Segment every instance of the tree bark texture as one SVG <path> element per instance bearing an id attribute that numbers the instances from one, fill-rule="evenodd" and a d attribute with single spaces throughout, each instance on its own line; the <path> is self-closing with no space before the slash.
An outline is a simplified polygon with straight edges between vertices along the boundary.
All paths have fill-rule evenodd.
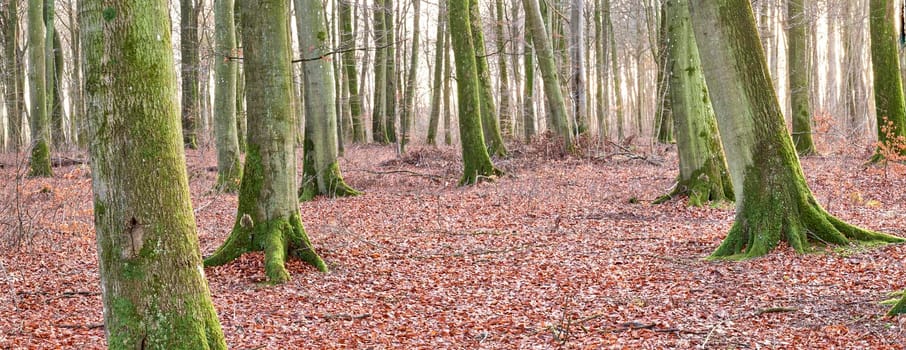
<path id="1" fill-rule="evenodd" d="M 227 349 L 204 276 L 188 184 L 179 115 L 167 2 L 162 0 L 144 1 L 111 1 L 88 0 L 81 2 L 80 24 L 86 62 L 86 85 L 94 209 L 107 344 L 110 349 Z"/>
<path id="2" fill-rule="evenodd" d="M 288 21 L 289 17 L 289 0 L 242 0 L 240 4 L 242 41 L 244 50 L 244 63 L 247 91 L 248 133 L 246 158 L 239 193 L 239 204 L 233 230 L 224 244 L 205 260 L 206 267 L 226 264 L 246 252 L 263 251 L 265 256 L 265 273 L 270 283 L 282 283 L 290 278 L 285 266 L 286 258 L 297 257 L 324 272 L 328 267 L 314 250 L 302 225 L 296 193 L 294 117 L 290 37 Z M 334 103 L 332 98 L 325 103 Z"/>
<path id="3" fill-rule="evenodd" d="M 691 0 L 692 20 L 699 51 L 709 53 L 702 56 L 702 64 L 718 123 L 731 174 L 737 208 L 734 225 L 721 245 L 710 257 L 715 258 L 748 258 L 768 254 L 782 239 L 798 252 L 808 251 L 811 242 L 826 244 L 846 244 L 853 241 L 898 242 L 903 239 L 852 226 L 827 213 L 816 200 L 807 185 L 778 103 L 757 31 L 751 7 L 747 0 Z"/>
<path id="4" fill-rule="evenodd" d="M 44 5 L 42 0 L 28 0 L 28 47 L 29 65 L 28 70 L 30 101 L 31 155 L 29 166 L 29 176 L 40 177 L 52 177 L 52 172 L 50 158 L 51 141 L 48 105 L 47 101 L 45 35 L 46 37 L 43 12 Z"/>
<path id="5" fill-rule="evenodd" d="M 237 86 L 238 64 L 232 57 L 238 56 L 234 18 L 234 0 L 216 0 L 214 4 L 215 34 L 214 85 L 214 131 L 218 157 L 218 172 L 216 184 L 216 188 L 226 192 L 234 192 L 238 190 L 242 174 L 237 125 Z"/>

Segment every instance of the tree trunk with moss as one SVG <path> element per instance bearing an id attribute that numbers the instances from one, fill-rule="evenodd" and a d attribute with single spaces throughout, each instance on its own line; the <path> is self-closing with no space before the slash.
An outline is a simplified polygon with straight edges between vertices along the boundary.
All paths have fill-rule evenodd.
<path id="1" fill-rule="evenodd" d="M 61 148 L 66 141 L 66 137 L 63 123 L 64 117 L 63 84 L 64 60 L 61 40 L 58 32 L 54 29 L 55 32 L 52 39 L 52 50 L 51 55 L 47 58 L 51 59 L 53 67 L 53 74 L 47 76 L 50 80 L 48 85 L 52 86 L 51 103 L 49 110 L 51 114 L 52 134 L 52 139 L 54 147 Z"/>
<path id="2" fill-rule="evenodd" d="M 571 68 L 570 91 L 572 95 L 573 107 L 573 116 L 575 123 L 576 135 L 587 133 L 588 127 L 588 117 L 586 109 L 586 93 L 585 88 L 586 72 L 584 56 L 584 43 L 583 32 L 585 29 L 585 7 L 584 0 L 572 0 L 572 5 L 570 9 L 570 36 L 569 47 Z"/>
<path id="3" fill-rule="evenodd" d="M 198 17 L 197 0 L 180 0 L 180 40 L 182 99 L 182 120 L 184 143 L 187 148 L 193 149 L 198 148 L 196 130 L 199 114 L 199 93 L 198 70 L 199 63 L 198 50 Z"/>
<path id="4" fill-rule="evenodd" d="M 297 257 L 323 271 L 327 271 L 327 266 L 315 251 L 306 234 L 300 218 L 295 178 L 294 123 L 291 53 L 288 23 L 289 13 L 289 0 L 242 0 L 240 4 L 242 23 L 241 29 L 246 73 L 248 117 L 248 142 L 244 170 L 239 192 L 239 204 L 233 230 L 224 244 L 205 260 L 206 267 L 226 264 L 246 252 L 263 251 L 265 256 L 265 273 L 270 283 L 282 283 L 290 278 L 285 266 L 286 258 Z M 326 103 L 333 103 L 333 99 L 324 99 Z"/>
<path id="5" fill-rule="evenodd" d="M 48 177 L 52 176 L 50 153 L 51 140 L 46 89 L 45 38 L 45 30 L 42 0 L 29 0 L 28 13 L 28 50 L 29 60 L 28 73 L 31 105 L 30 114 L 31 140 L 31 152 L 29 176 L 42 177 Z"/>
<path id="6" fill-rule="evenodd" d="M 667 100 L 671 103 L 664 108 L 671 110 L 677 144 L 680 170 L 676 185 L 672 192 L 658 199 L 656 203 L 665 201 L 677 196 L 688 196 L 690 206 L 700 206 L 711 201 L 733 200 L 732 188 L 718 132 L 716 119 L 709 99 L 708 90 L 701 68 L 701 61 L 689 17 L 689 0 L 668 0 L 665 4 L 665 40 L 670 43 L 661 54 L 665 60 L 665 72 L 670 78 Z"/>
<path id="7" fill-rule="evenodd" d="M 502 135 L 508 137 L 512 137 L 514 124 L 511 108 L 511 100 L 506 58 L 507 59 L 504 25 L 505 21 L 503 0 L 495 0 L 496 19 L 495 26 L 495 41 L 498 70 L 498 88 L 500 99 L 500 103 L 498 116 L 500 128 Z"/>
<path id="8" fill-rule="evenodd" d="M 438 27 L 436 35 L 434 68 L 429 120 L 426 142 L 429 145 L 436 145 L 436 139 L 441 109 L 441 99 L 443 92 L 443 83 L 444 79 L 443 75 L 446 56 L 447 51 L 444 51 L 447 34 L 447 26 L 446 1 L 441 1 L 439 5 L 438 23 Z"/>
<path id="9" fill-rule="evenodd" d="M 393 143 L 397 142 L 397 132 L 396 128 L 397 114 L 397 87 L 398 80 L 396 64 L 396 56 L 397 48 L 395 28 L 396 23 L 394 19 L 395 11 L 393 0 L 384 0 L 384 8 L 383 12 L 384 16 L 383 25 L 386 50 L 384 57 L 384 78 L 385 90 L 383 94 L 384 101 L 383 116 L 384 120 L 385 134 L 387 141 Z"/>
<path id="10" fill-rule="evenodd" d="M 384 14 L 385 8 L 384 0 L 375 0 L 373 12 L 374 34 L 376 47 L 374 59 L 375 66 L 372 117 L 372 138 L 374 142 L 385 144 L 389 142 L 386 133 L 386 126 L 384 120 L 384 111 L 386 103 L 385 95 L 387 87 L 386 80 L 386 55 L 391 51 L 387 47 L 387 40 L 385 26 L 385 18 Z"/>
<path id="11" fill-rule="evenodd" d="M 417 77 L 419 42 L 420 0 L 412 0 L 414 13 L 411 52 L 409 70 L 407 74 L 405 91 L 402 112 L 400 117 L 401 133 L 399 143 L 400 153 L 404 155 L 406 147 L 410 141 L 414 106 L 414 102 L 417 85 Z"/>
<path id="12" fill-rule="evenodd" d="M 181 134 L 167 2 L 162 0 L 148 1 L 109 1 L 87 0 L 80 3 L 80 25 L 86 65 L 85 75 L 95 221 L 107 347 L 114 349 L 227 349 L 204 275 L 190 196 Z"/>
<path id="13" fill-rule="evenodd" d="M 804 13 L 805 0 L 790 0 L 787 4 L 788 20 L 790 24 L 787 35 L 788 46 L 787 51 L 789 66 L 790 101 L 792 109 L 792 138 L 798 155 L 810 155 L 815 153 L 815 148 L 811 132 L 811 122 L 809 94 L 809 61 L 807 39 L 808 14 Z"/>
<path id="14" fill-rule="evenodd" d="M 18 37 L 19 25 L 18 27 L 19 6 L 18 1 L 8 1 L 4 15 L 4 26 L 2 35 L 4 36 L 3 46 L 4 72 L 1 74 L 5 84 L 5 100 L 7 115 L 7 121 L 8 137 L 12 149 L 18 151 L 22 143 L 22 116 L 20 96 L 21 96 L 23 87 L 19 84 L 21 72 L 21 62 L 19 58 L 18 41 Z"/>
<path id="15" fill-rule="evenodd" d="M 231 58 L 237 55 L 236 34 L 234 19 L 234 0 L 216 0 L 214 4 L 215 29 L 214 90 L 214 129 L 218 158 L 218 172 L 216 184 L 216 188 L 225 192 L 234 192 L 238 189 L 242 174 L 239 144 L 237 133 L 237 105 L 236 101 L 238 64 Z"/>
<path id="16" fill-rule="evenodd" d="M 326 195 L 331 197 L 354 196 L 360 193 L 346 184 L 339 170 L 337 142 L 337 114 L 335 100 L 335 81 L 330 60 L 324 59 L 302 61 L 305 122 L 303 173 L 302 182 L 298 191 L 300 200 L 307 201 L 318 195 Z M 332 50 L 324 20 L 324 12 L 319 0 L 295 0 L 299 43 L 301 57 L 321 57 Z"/>
<path id="17" fill-rule="evenodd" d="M 670 99 L 671 93 L 671 78 L 668 72 L 670 70 L 671 58 L 668 51 L 672 45 L 677 45 L 671 40 L 670 31 L 677 29 L 669 26 L 668 21 L 673 14 L 667 11 L 670 6 L 665 5 L 661 7 L 657 41 L 658 47 L 656 56 L 654 55 L 657 62 L 657 96 L 658 106 L 656 112 L 654 129 L 657 134 L 657 141 L 663 144 L 670 144 L 676 142 L 674 134 L 674 117 L 672 112 Z M 688 27 L 688 1 L 684 1 L 686 9 L 686 22 Z M 692 35 L 690 27 L 688 35 Z M 693 41 L 692 46 L 696 46 Z"/>
<path id="18" fill-rule="evenodd" d="M 365 129 L 362 118 L 362 105 L 361 98 L 359 94 L 359 86 L 355 52 L 353 50 L 356 45 L 352 27 L 353 21 L 352 12 L 352 8 L 349 3 L 350 0 L 339 0 L 339 17 L 341 32 L 341 47 L 348 51 L 343 52 L 342 57 L 343 68 L 345 73 L 344 78 L 344 88 L 348 91 L 349 111 L 351 116 L 352 136 L 353 143 L 366 143 Z"/>
<path id="19" fill-rule="evenodd" d="M 617 139 L 622 141 L 625 135 L 624 126 L 624 118 L 622 88 L 619 65 L 615 35 L 613 28 L 610 0 L 603 0 L 603 6 L 605 11 L 604 20 L 604 28 L 607 33 L 609 45 L 610 62 L 611 66 L 611 72 L 613 79 L 614 100 L 616 112 L 615 118 L 616 118 Z"/>
<path id="20" fill-rule="evenodd" d="M 524 55 L 525 87 L 523 105 L 523 130 L 526 142 L 531 141 L 531 138 L 535 136 L 536 132 L 536 120 L 534 104 L 535 76 L 534 53 L 533 55 L 534 47 L 531 45 L 532 39 L 531 29 L 526 28 L 524 35 L 523 49 Z"/>
<path id="21" fill-rule="evenodd" d="M 62 53 L 55 28 L 55 9 L 53 0 L 44 0 L 44 11 L 43 15 L 45 24 L 45 75 L 47 110 L 50 122 L 52 146 L 56 148 L 60 147 L 65 140 L 65 134 L 63 131 L 63 122 L 62 109 L 57 108 L 62 106 L 57 104 L 57 100 L 62 98 L 58 90 L 56 53 L 59 52 L 62 66 Z"/>
<path id="22" fill-rule="evenodd" d="M 879 146 L 871 161 L 878 161 L 883 159 L 887 156 L 900 155 L 906 155 L 906 143 L 897 139 L 906 136 L 906 100 L 904 100 L 904 92 L 899 72 L 897 47 L 897 37 L 894 30 L 894 4 L 892 0 L 870 0 L 870 13 L 871 53 L 874 78 L 874 85 L 878 138 Z M 899 149 L 900 144 L 905 147 Z"/>
<path id="23" fill-rule="evenodd" d="M 562 94 L 560 81 L 551 45 L 542 18 L 538 0 L 523 0 L 526 15 L 527 29 L 531 31 L 535 52 L 538 58 L 544 86 L 544 92 L 550 108 L 548 118 L 552 119 L 555 132 L 563 138 L 567 149 L 573 149 L 572 134 L 569 129 L 567 113 L 564 99 Z"/>
<path id="24" fill-rule="evenodd" d="M 476 69 L 479 86 L 479 100 L 481 115 L 481 125 L 484 139 L 487 145 L 488 153 L 495 156 L 506 156 L 507 153 L 500 129 L 499 121 L 497 117 L 496 107 L 493 99 L 494 95 L 488 66 L 479 7 L 478 0 L 469 0 L 469 10 L 470 28 L 473 47 L 475 55 Z"/>
<path id="25" fill-rule="evenodd" d="M 470 25 L 469 0 L 449 0 L 449 21 L 456 66 L 457 89 L 460 137 L 464 169 L 460 184 L 465 185 L 473 184 L 484 178 L 502 174 L 492 163 L 486 148 L 481 125 L 480 86 L 476 64 L 476 57 Z"/>
<path id="26" fill-rule="evenodd" d="M 444 53 L 445 57 L 444 61 L 443 102 L 443 106 L 444 144 L 448 146 L 452 145 L 451 117 L 452 113 L 451 94 L 452 66 L 451 62 L 454 58 L 450 54 L 452 43 L 449 20 L 449 14 L 447 14 L 446 19 L 447 23 L 446 38 L 444 48 Z"/>
<path id="27" fill-rule="evenodd" d="M 827 213 L 820 205 L 808 187 L 781 112 L 769 75 L 751 7 L 747 0 L 691 0 L 692 20 L 699 51 L 709 53 L 701 56 L 704 73 L 717 117 L 722 141 L 725 149 L 737 204 L 736 221 L 721 245 L 710 258 L 749 258 L 767 254 L 783 240 L 798 252 L 809 251 L 811 243 L 834 244 L 848 244 L 853 241 L 868 242 L 900 242 L 900 238 L 859 228 L 848 224 Z"/>

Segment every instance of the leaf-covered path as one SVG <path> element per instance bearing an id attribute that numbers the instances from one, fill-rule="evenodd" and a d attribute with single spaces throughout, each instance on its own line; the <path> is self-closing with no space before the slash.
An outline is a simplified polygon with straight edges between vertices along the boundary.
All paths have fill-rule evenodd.
<path id="1" fill-rule="evenodd" d="M 831 249 L 824 253 L 799 256 L 784 247 L 764 258 L 743 262 L 708 262 L 701 259 L 715 249 L 733 221 L 733 207 L 689 208 L 677 201 L 654 207 L 647 203 L 668 190 L 676 174 L 670 154 L 661 166 L 638 160 L 552 159 L 544 155 L 544 144 L 515 151 L 513 158 L 496 162 L 508 174 L 494 182 L 468 187 L 455 187 L 460 167 L 456 151 L 419 149 L 399 161 L 389 148 L 351 147 L 341 165 L 349 183 L 366 194 L 357 198 L 322 199 L 302 204 L 301 213 L 311 239 L 332 270 L 324 275 L 297 261 L 288 265 L 293 280 L 281 286 L 265 286 L 261 255 L 250 254 L 227 266 L 205 269 L 229 346 L 236 349 L 325 348 L 610 348 L 840 348 L 903 349 L 906 343 L 906 318 L 883 318 L 887 307 L 878 304 L 890 291 L 906 288 L 906 244 L 867 251 Z M 91 209 L 90 182 L 86 169 L 76 165 L 57 169 L 55 179 L 14 179 L 15 159 L 8 155 L 0 160 L 0 230 L 0 348 L 103 348 L 104 338 Z M 820 202 L 831 212 L 851 222 L 902 236 L 906 233 L 906 174 L 901 167 L 862 170 L 859 156 L 804 159 L 805 173 Z M 215 179 L 213 151 L 188 154 L 193 196 L 203 254 L 208 254 L 226 238 L 235 216 L 236 196 L 208 193 Z M 18 248 L 8 246 L 19 237 L 23 239 Z M 26 231 L 14 230 L 21 221 Z"/>

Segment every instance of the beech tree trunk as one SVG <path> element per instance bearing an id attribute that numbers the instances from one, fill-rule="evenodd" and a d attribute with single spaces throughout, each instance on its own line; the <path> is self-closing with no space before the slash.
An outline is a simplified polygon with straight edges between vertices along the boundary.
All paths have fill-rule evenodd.
<path id="1" fill-rule="evenodd" d="M 17 33 L 19 31 L 18 20 L 19 13 L 18 8 L 18 1 L 9 1 L 8 3 L 4 21 L 6 25 L 2 34 L 4 38 L 3 56 L 5 65 L 3 74 L 3 78 L 5 83 L 5 101 L 7 112 L 7 121 L 8 137 L 13 150 L 19 151 L 22 144 L 22 104 L 21 99 L 23 87 L 20 83 L 21 69 L 21 62 L 19 58 L 18 39 Z"/>
<path id="2" fill-rule="evenodd" d="M 80 4 L 80 23 L 86 61 L 86 85 L 94 209 L 107 346 L 112 349 L 227 349 L 204 276 L 189 191 L 181 133 L 167 1 L 84 0 Z"/>
<path id="3" fill-rule="evenodd" d="M 535 75 L 534 54 L 533 56 L 534 46 L 530 43 L 533 41 L 530 28 L 526 28 L 524 34 L 523 47 L 524 57 L 525 85 L 523 105 L 523 122 L 524 134 L 526 142 L 531 141 L 531 138 L 537 133 L 536 124 L 534 93 L 535 87 Z"/>
<path id="4" fill-rule="evenodd" d="M 478 0 L 470 0 L 469 5 L 469 21 L 474 52 L 476 56 L 476 68 L 478 76 L 479 90 L 479 100 L 481 111 L 481 125 L 489 154 L 495 156 L 506 156 L 507 152 L 500 130 L 499 121 L 497 117 L 496 107 L 493 99 L 494 95 L 491 83 L 489 68 L 487 61 L 487 57 Z"/>
<path id="5" fill-rule="evenodd" d="M 441 97 L 443 93 L 444 69 L 447 50 L 446 52 L 447 25 L 446 1 L 441 1 L 439 5 L 438 20 L 438 26 L 435 44 L 435 54 L 433 79 L 428 131 L 426 141 L 427 145 L 436 145 L 436 138 L 441 109 Z"/>
<path id="6" fill-rule="evenodd" d="M 414 102 L 417 85 L 418 55 L 419 48 L 420 0 L 412 0 L 414 12 L 412 42 L 410 56 L 409 70 L 407 74 L 405 90 L 402 113 L 400 118 L 401 132 L 399 143 L 400 153 L 404 155 L 407 144 L 410 142 L 414 106 Z"/>
<path id="7" fill-rule="evenodd" d="M 57 148 L 62 147 L 66 140 L 66 133 L 64 127 L 64 120 L 63 91 L 62 87 L 64 66 L 64 60 L 61 40 L 58 32 L 54 29 L 49 29 L 55 32 L 52 37 L 52 47 L 48 57 L 50 60 L 47 65 L 53 67 L 52 74 L 48 74 L 48 79 L 49 91 L 53 92 L 49 96 L 50 101 L 49 112 L 51 113 L 52 137 L 53 145 Z"/>
<path id="8" fill-rule="evenodd" d="M 236 101 L 238 64 L 232 57 L 238 56 L 234 18 L 234 0 L 216 0 L 214 4 L 215 29 L 214 90 L 214 131 L 218 156 L 218 174 L 216 184 L 216 188 L 226 192 L 234 192 L 238 190 L 242 174 L 237 126 L 237 105 Z"/>
<path id="9" fill-rule="evenodd" d="M 321 271 L 327 271 L 327 266 L 315 251 L 306 234 L 300 218 L 295 178 L 294 123 L 291 53 L 288 23 L 289 13 L 289 0 L 244 0 L 239 3 L 242 21 L 241 29 L 246 75 L 248 118 L 248 142 L 244 170 L 239 192 L 239 204 L 233 230 L 224 244 L 205 260 L 206 267 L 226 264 L 246 252 L 264 251 L 266 275 L 270 283 L 282 283 L 290 278 L 284 264 L 287 258 L 296 257 L 314 266 Z M 325 103 L 333 104 L 333 99 L 325 99 Z"/>
<path id="10" fill-rule="evenodd" d="M 584 44 L 583 31 L 585 28 L 585 7 L 584 0 L 572 0 L 572 4 L 570 12 L 570 37 L 569 46 L 571 67 L 570 91 L 572 95 L 573 107 L 573 117 L 575 121 L 576 130 L 575 135 L 583 134 L 588 130 L 588 117 L 586 107 L 586 99 L 585 82 L 586 78 L 584 54 Z"/>
<path id="11" fill-rule="evenodd" d="M 544 87 L 545 97 L 550 108 L 548 112 L 556 133 L 562 137 L 567 149 L 572 150 L 573 146 L 572 133 L 570 132 L 565 102 L 561 90 L 561 86 L 558 72 L 554 58 L 554 54 L 542 18 L 538 0 L 523 0 L 523 4 L 526 14 L 526 21 L 528 29 L 532 31 L 532 36 L 535 52 L 538 56 Z"/>
<path id="12" fill-rule="evenodd" d="M 326 59 L 302 61 L 305 123 L 303 178 L 298 191 L 300 201 L 309 201 L 319 194 L 333 197 L 354 196 L 360 193 L 346 184 L 341 174 L 338 161 L 338 124 L 335 100 L 335 80 L 332 62 Z M 295 0 L 299 43 L 301 58 L 320 57 L 333 50 L 326 34 L 327 30 L 323 9 L 319 0 Z"/>
<path id="13" fill-rule="evenodd" d="M 375 64 L 372 118 L 372 137 L 374 142 L 385 144 L 389 142 L 384 118 L 385 114 L 386 102 L 385 94 L 387 90 L 386 63 L 386 55 L 392 54 L 392 50 L 388 48 L 388 43 L 387 32 L 385 28 L 385 0 L 375 0 L 373 13 L 374 31 L 376 48 L 375 53 Z"/>
<path id="14" fill-rule="evenodd" d="M 815 199 L 807 185 L 779 106 L 758 35 L 752 10 L 748 0 L 691 0 L 692 20 L 699 51 L 709 53 L 702 56 L 702 63 L 727 158 L 737 204 L 736 221 L 721 245 L 710 258 L 749 258 L 768 254 L 782 239 L 798 252 L 810 250 L 809 243 L 834 244 L 847 244 L 852 241 L 901 242 L 902 238 L 870 231 L 847 224 L 826 212 Z"/>
<path id="15" fill-rule="evenodd" d="M 513 116 L 511 110 L 511 104 L 510 89 L 506 61 L 507 57 L 505 41 L 504 22 L 504 14 L 505 8 L 503 5 L 503 0 L 495 0 L 496 18 L 495 27 L 495 41 L 498 70 L 499 87 L 498 87 L 500 102 L 498 117 L 501 132 L 503 136 L 511 137 L 513 133 Z"/>
<path id="16" fill-rule="evenodd" d="M 787 39 L 788 45 L 787 50 L 791 105 L 792 109 L 792 136 L 796 151 L 800 155 L 810 155 L 815 153 L 815 148 L 811 133 L 811 121 L 809 85 L 809 61 L 807 42 L 808 14 L 804 12 L 805 0 L 789 0 L 787 6 L 789 26 Z"/>
<path id="17" fill-rule="evenodd" d="M 362 104 L 359 92 L 358 74 L 356 66 L 356 61 L 355 52 L 351 50 L 356 46 L 354 33 L 352 27 L 353 22 L 352 9 L 349 3 L 350 0 L 339 0 L 339 14 L 341 30 L 341 47 L 347 50 L 342 55 L 343 66 L 345 73 L 344 77 L 345 81 L 344 87 L 348 92 L 352 131 L 352 141 L 355 143 L 362 143 L 366 142 L 365 129 L 362 118 Z"/>
<path id="18" fill-rule="evenodd" d="M 894 30 L 894 19 L 895 13 L 893 0 L 870 0 L 870 11 L 871 53 L 873 70 L 878 139 L 879 145 L 871 161 L 879 161 L 890 155 L 906 155 L 906 145 L 897 138 L 906 136 L 906 102 L 900 74 L 897 47 L 897 36 Z"/>
<path id="19" fill-rule="evenodd" d="M 625 135 L 624 130 L 624 116 L 622 90 L 622 86 L 620 82 L 620 72 L 617 54 L 617 49 L 613 27 L 610 0 L 603 0 L 603 6 L 606 11 L 604 17 L 604 28 L 608 37 L 611 68 L 611 73 L 613 77 L 613 87 L 616 112 L 615 119 L 616 117 L 617 139 L 622 141 Z"/>
<path id="20" fill-rule="evenodd" d="M 385 90 L 383 95 L 384 101 L 383 113 L 385 132 L 387 141 L 393 143 L 397 142 L 397 132 L 396 128 L 397 110 L 397 84 L 399 77 L 397 76 L 396 59 L 397 50 L 395 30 L 397 25 L 394 20 L 395 12 L 393 0 L 384 0 L 384 20 L 383 24 L 386 50 L 384 57 L 384 76 Z"/>
<path id="21" fill-rule="evenodd" d="M 483 178 L 495 176 L 502 174 L 491 162 L 484 140 L 481 122 L 480 89 L 474 45 L 470 25 L 469 0 L 449 0 L 449 23 L 456 65 L 457 88 L 460 136 L 464 169 L 460 184 L 465 185 L 474 184 Z"/>
<path id="22" fill-rule="evenodd" d="M 733 190 L 718 133 L 717 124 L 702 71 L 700 58 L 689 16 L 689 0 L 668 0 L 665 4 L 665 40 L 670 43 L 661 54 L 665 60 L 666 73 L 670 78 L 666 109 L 671 109 L 679 158 L 679 175 L 676 186 L 671 193 L 658 199 L 656 203 L 678 196 L 688 196 L 689 205 L 700 206 L 710 201 L 733 200 Z M 662 126 L 669 129 L 667 125 Z"/>
<path id="23" fill-rule="evenodd" d="M 50 157 L 51 140 L 47 100 L 46 69 L 45 30 L 43 10 L 44 4 L 42 0 L 28 0 L 28 51 L 29 61 L 28 70 L 30 101 L 31 152 L 29 176 L 40 177 L 52 177 Z"/>
<path id="24" fill-rule="evenodd" d="M 454 58 L 450 55 L 450 51 L 452 44 L 452 40 L 450 30 L 450 25 L 449 14 L 447 14 L 446 21 L 447 30 L 444 51 L 444 78 L 443 87 L 444 91 L 443 100 L 444 109 L 443 114 L 444 136 L 444 145 L 452 145 L 452 137 L 451 124 L 452 106 L 450 101 L 451 92 L 452 66 L 451 62 Z"/>
<path id="25" fill-rule="evenodd" d="M 196 0 L 180 0 L 180 40 L 182 95 L 182 118 L 184 142 L 187 148 L 194 149 L 198 147 L 196 129 L 199 116 L 199 93 L 198 70 L 199 65 L 198 50 L 198 12 Z"/>

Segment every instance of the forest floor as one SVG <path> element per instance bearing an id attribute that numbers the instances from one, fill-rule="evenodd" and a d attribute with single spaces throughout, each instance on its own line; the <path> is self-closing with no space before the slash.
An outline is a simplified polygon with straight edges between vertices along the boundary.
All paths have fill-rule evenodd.
<path id="1" fill-rule="evenodd" d="M 823 249 L 817 254 L 797 255 L 784 245 L 766 257 L 742 262 L 714 262 L 702 260 L 717 247 L 733 222 L 733 205 L 690 208 L 681 200 L 653 206 L 649 202 L 670 189 L 676 174 L 675 152 L 658 149 L 642 159 L 613 154 L 609 157 L 561 157 L 553 147 L 541 142 L 515 149 L 511 158 L 496 161 L 507 174 L 494 181 L 470 187 L 456 187 L 461 165 L 456 149 L 417 149 L 399 160 L 391 147 L 359 146 L 349 148 L 340 164 L 349 183 L 366 194 L 356 198 L 320 199 L 300 205 L 308 235 L 332 271 L 326 275 L 296 261 L 288 265 L 293 280 L 278 286 L 264 285 L 262 254 L 249 254 L 230 264 L 205 271 L 227 340 L 232 349 L 349 348 L 397 349 L 696 348 L 740 349 L 787 348 L 906 349 L 906 317 L 884 318 L 888 306 L 878 304 L 892 291 L 906 288 L 906 244 L 867 250 L 856 247 Z M 101 348 L 105 347 L 88 169 L 81 165 L 57 167 L 54 179 L 17 179 L 17 156 L 6 154 L 0 160 L 0 290 L 0 349 L 41 348 Z M 819 200 L 832 214 L 866 227 L 906 237 L 906 171 L 900 166 L 862 169 L 867 154 L 804 158 L 805 175 Z M 211 252 L 224 240 L 233 224 L 237 196 L 213 193 L 215 154 L 208 150 L 188 153 L 189 174 L 203 255 Z"/>

